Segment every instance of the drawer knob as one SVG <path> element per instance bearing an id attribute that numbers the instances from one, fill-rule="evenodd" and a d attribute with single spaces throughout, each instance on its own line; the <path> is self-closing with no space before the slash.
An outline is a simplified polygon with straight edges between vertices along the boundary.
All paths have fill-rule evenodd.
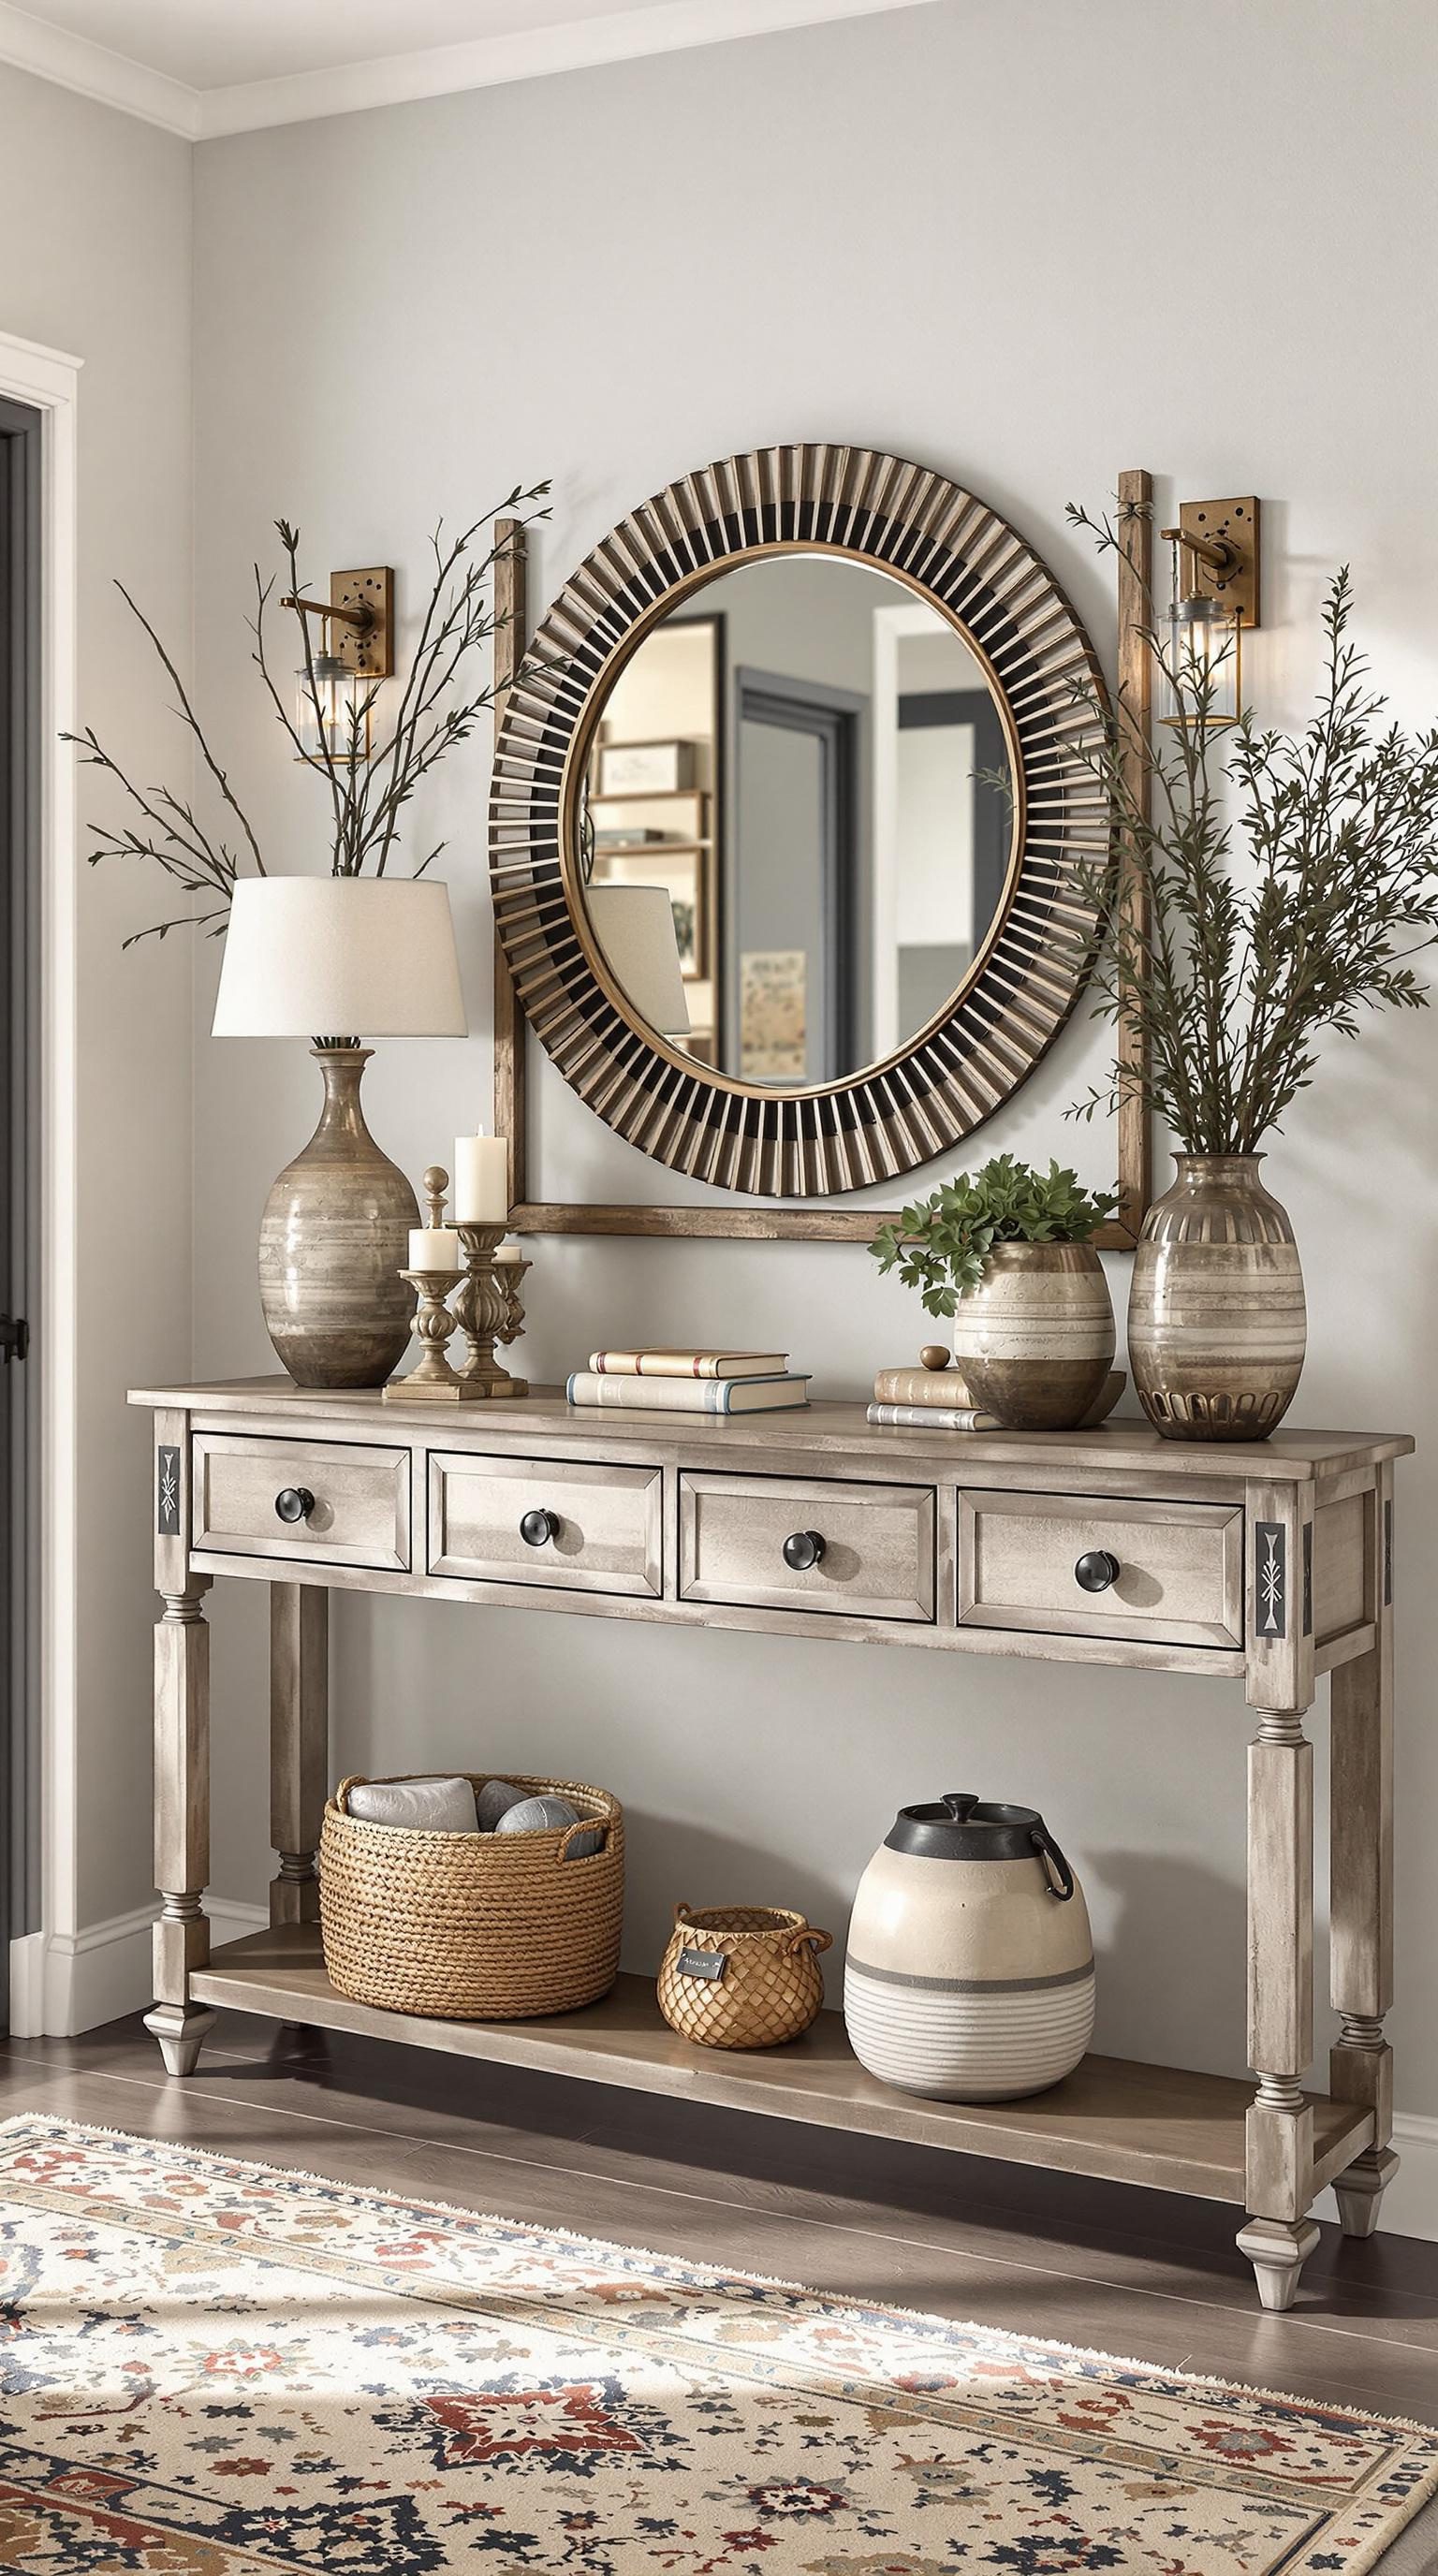
<path id="1" fill-rule="evenodd" d="M 784 1562 L 792 1571 L 810 1571 L 821 1563 L 826 1551 L 825 1537 L 815 1531 L 799 1531 L 788 1536 L 783 1543 L 782 1552 Z"/>
<path id="2" fill-rule="evenodd" d="M 1117 1580 L 1121 1572 L 1120 1562 L 1109 1550 L 1097 1549 L 1082 1554 L 1076 1562 L 1074 1570 L 1075 1579 L 1079 1586 L 1092 1594 L 1108 1590 Z"/>
<path id="3" fill-rule="evenodd" d="M 557 1538 L 561 1525 L 559 1517 L 552 1510 L 538 1508 L 525 1511 L 518 1526 L 524 1544 L 534 1548 L 542 1547 Z"/>
<path id="4" fill-rule="evenodd" d="M 295 1524 L 307 1520 L 315 1507 L 315 1497 L 308 1488 L 283 1488 L 275 1498 L 275 1513 L 284 1524 Z"/>

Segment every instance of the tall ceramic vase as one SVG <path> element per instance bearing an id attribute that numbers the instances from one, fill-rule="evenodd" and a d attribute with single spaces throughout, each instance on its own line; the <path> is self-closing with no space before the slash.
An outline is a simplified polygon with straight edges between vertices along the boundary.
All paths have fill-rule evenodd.
<path id="1" fill-rule="evenodd" d="M 954 1321 L 953 1355 L 973 1402 L 1009 1430 L 1072 1429 L 1084 1420 L 1110 1376 L 1115 1352 L 1115 1325 L 1107 1285 L 1097 1253 L 1088 1244 L 999 1242 L 990 1249 L 980 1287 L 960 1300 Z"/>
<path id="2" fill-rule="evenodd" d="M 1259 1178 L 1260 1155 L 1178 1155 L 1176 1182 L 1148 1211 L 1136 1255 L 1128 1318 L 1128 1341 L 1134 1383 L 1146 1416 L 1164 1437 L 1181 1440 L 1251 1440 L 1263 1438 L 1280 1423 L 1296 1391 L 1306 1351 L 1306 1312 L 1301 1270 L 1290 1218 Z"/>

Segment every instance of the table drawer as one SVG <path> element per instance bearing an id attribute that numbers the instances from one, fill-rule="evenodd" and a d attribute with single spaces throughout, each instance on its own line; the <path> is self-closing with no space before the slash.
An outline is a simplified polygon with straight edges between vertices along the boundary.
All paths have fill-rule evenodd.
<path id="1" fill-rule="evenodd" d="M 1244 1641 L 1243 1512 L 1238 1506 L 960 1490 L 957 1623 L 1173 1644 L 1241 1647 Z"/>
<path id="2" fill-rule="evenodd" d="M 662 1477 L 659 1469 L 593 1463 L 432 1453 L 429 1464 L 429 1572 L 434 1575 L 659 1598 L 662 1591 Z"/>
<path id="3" fill-rule="evenodd" d="M 788 1609 L 893 1621 L 932 1622 L 935 1614 L 935 1498 L 932 1488 L 695 1472 L 680 1477 L 680 1598 L 690 1601 Z M 792 1551 L 798 1562 L 786 1561 L 786 1541 L 818 1539 L 817 1561 L 806 1564 L 807 1546 Z"/>
<path id="4" fill-rule="evenodd" d="M 206 1433 L 194 1436 L 191 1545 L 197 1550 L 404 1572 L 410 1568 L 410 1450 L 346 1443 L 291 1443 L 275 1438 Z M 305 1509 L 292 1520 L 277 1509 L 281 1495 L 297 1495 Z"/>

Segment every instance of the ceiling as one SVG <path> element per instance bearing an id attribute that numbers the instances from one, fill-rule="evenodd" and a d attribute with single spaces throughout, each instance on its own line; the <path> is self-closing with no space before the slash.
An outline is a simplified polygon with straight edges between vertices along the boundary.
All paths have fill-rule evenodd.
<path id="1" fill-rule="evenodd" d="M 195 138 L 413 98 L 823 21 L 927 4 L 929 0 L 626 0 L 450 0 L 324 0 L 23 0 L 0 0 L 0 58 Z"/>

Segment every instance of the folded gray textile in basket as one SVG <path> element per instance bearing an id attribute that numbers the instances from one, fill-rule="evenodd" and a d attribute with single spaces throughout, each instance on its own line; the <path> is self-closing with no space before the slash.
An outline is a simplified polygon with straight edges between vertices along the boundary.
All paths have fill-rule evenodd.
<path id="1" fill-rule="evenodd" d="M 360 1820 L 417 1831 L 474 1833 L 479 1830 L 474 1790 L 468 1778 L 452 1774 L 398 1782 L 359 1782 L 348 1791 L 348 1813 Z"/>

